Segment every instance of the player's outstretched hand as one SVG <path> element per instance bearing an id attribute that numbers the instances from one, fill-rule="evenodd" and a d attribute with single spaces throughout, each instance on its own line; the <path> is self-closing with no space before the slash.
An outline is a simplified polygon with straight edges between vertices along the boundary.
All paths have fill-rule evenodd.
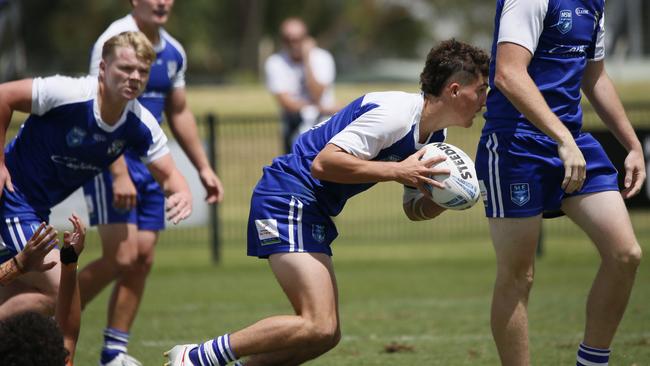
<path id="1" fill-rule="evenodd" d="M 427 197 L 431 196 L 430 190 L 425 187 L 428 185 L 444 189 L 444 184 L 431 178 L 431 176 L 443 174 L 450 174 L 449 169 L 434 167 L 440 162 L 446 160 L 446 156 L 436 156 L 426 160 L 421 160 L 427 149 L 423 148 L 418 151 L 399 163 L 398 171 L 397 173 L 398 177 L 397 181 L 407 186 L 415 187 Z"/>
<path id="2" fill-rule="evenodd" d="M 27 243 L 22 251 L 16 255 L 16 259 L 20 264 L 20 268 L 26 272 L 32 271 L 41 272 L 47 271 L 55 266 L 57 262 L 53 261 L 46 263 L 44 261 L 45 256 L 58 244 L 57 234 L 58 234 L 54 227 L 43 222 L 42 222 Z"/>
<path id="3" fill-rule="evenodd" d="M 192 209 L 192 198 L 189 192 L 182 191 L 174 193 L 167 198 L 167 203 L 166 207 L 167 215 L 167 219 L 176 224 L 190 216 Z"/>
<path id="4" fill-rule="evenodd" d="M 129 174 L 121 174 L 113 177 L 113 206 L 119 210 L 130 210 L 135 208 L 137 199 L 137 190 L 130 177 Z"/>
<path id="5" fill-rule="evenodd" d="M 12 183 L 11 176 L 6 166 L 3 160 L 0 164 L 0 198 L 2 195 L 4 187 L 5 188 L 7 188 L 10 192 L 14 192 L 13 184 Z"/>
<path id="6" fill-rule="evenodd" d="M 203 185 L 206 190 L 206 194 L 205 201 L 210 204 L 222 202 L 224 195 L 224 190 L 223 185 L 221 181 L 216 174 L 210 167 L 205 167 L 199 172 L 199 176 L 201 181 Z"/>
<path id="7" fill-rule="evenodd" d="M 582 187 L 586 178 L 586 162 L 582 153 L 573 139 L 570 143 L 558 144 L 558 153 L 560 158 L 563 162 L 565 170 L 564 177 L 561 188 L 567 193 L 571 193 L 579 191 Z"/>
<path id="8" fill-rule="evenodd" d="M 65 231 L 64 234 L 64 247 L 72 246 L 74 249 L 78 257 L 83 250 L 85 246 L 85 240 L 86 230 L 85 226 L 83 222 L 76 214 L 71 214 L 73 215 L 67 219 L 73 224 L 73 232 Z"/>
<path id="9" fill-rule="evenodd" d="M 635 150 L 631 150 L 628 154 L 624 162 L 625 171 L 624 186 L 622 193 L 623 198 L 627 199 L 632 197 L 639 193 L 647 176 L 646 167 L 642 151 Z"/>

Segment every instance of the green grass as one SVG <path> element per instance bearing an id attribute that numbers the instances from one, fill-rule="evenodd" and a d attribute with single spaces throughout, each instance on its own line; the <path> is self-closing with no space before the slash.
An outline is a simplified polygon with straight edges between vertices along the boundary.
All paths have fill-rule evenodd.
<path id="1" fill-rule="evenodd" d="M 447 213 L 430 223 L 409 223 L 400 211 L 401 189 L 398 184 L 381 184 L 349 202 L 337 223 L 341 235 L 334 245 L 334 261 L 340 288 L 343 339 L 337 348 L 312 363 L 318 365 L 498 365 L 498 357 L 490 335 L 489 312 L 495 264 L 482 208 L 478 205 L 468 211 Z M 247 128 L 231 122 L 219 128 L 219 171 L 226 188 L 226 199 L 220 208 L 223 245 L 221 265 L 211 264 L 207 230 L 170 230 L 162 234 L 154 269 L 147 284 L 147 292 L 132 332 L 130 352 L 147 365 L 161 364 L 163 351 L 177 343 L 198 342 L 238 329 L 268 315 L 290 313 L 291 308 L 264 261 L 245 257 L 245 228 L 251 189 L 261 174 L 261 167 L 279 152 L 277 125 L 262 122 Z M 575 349 L 580 340 L 584 322 L 584 302 L 598 265 L 597 254 L 587 239 L 565 219 L 545 222 L 545 256 L 536 264 L 537 275 L 530 303 L 530 331 L 533 365 L 573 365 Z M 638 273 L 636 286 L 613 346 L 612 365 L 645 365 L 650 359 L 649 265 L 643 263 Z M 201 87 L 189 89 L 189 104 L 196 115 L 219 111 L 219 116 L 274 116 L 277 112 L 274 101 L 260 84 L 247 86 Z M 83 366 L 97 363 L 106 316 L 106 307 L 109 291 L 105 291 L 84 311 L 76 364 Z M 365 85 L 338 85 L 336 94 L 342 103 L 369 91 L 386 90 L 417 90 L 417 84 Z M 478 119 L 470 130 L 450 131 L 449 141 L 473 155 L 482 122 Z M 633 213 L 633 224 L 646 252 L 650 252 L 650 211 Z M 646 101 L 647 84 L 622 85 L 620 91 L 625 101 Z M 96 233 L 92 231 L 82 261 L 88 262 L 100 254 Z M 385 346 L 395 342 L 405 346 L 402 352 L 386 353 Z"/>
<path id="2" fill-rule="evenodd" d="M 497 365 L 498 357 L 489 331 L 489 309 L 495 265 L 491 247 L 486 237 L 467 237 L 460 240 L 398 241 L 349 241 L 344 230 L 334 246 L 334 261 L 340 288 L 343 339 L 339 346 L 311 364 L 316 365 Z M 140 314 L 133 329 L 130 352 L 146 364 L 161 364 L 161 351 L 177 343 L 198 342 L 240 328 L 268 315 L 290 313 L 291 309 L 264 261 L 245 257 L 244 242 L 231 242 L 224 245 L 222 265 L 211 265 L 209 249 L 200 237 L 184 242 L 177 239 L 186 236 L 181 232 L 170 231 L 163 235 Z M 546 235 L 546 254 L 537 264 L 537 276 L 530 303 L 532 358 L 535 365 L 571 364 L 583 327 L 585 298 L 598 264 L 598 256 L 584 236 L 573 231 L 560 235 Z M 650 273 L 647 265 L 642 265 L 628 310 L 613 345 L 612 365 L 642 365 L 650 359 L 650 314 L 647 310 L 650 294 L 647 284 Z M 85 310 L 76 365 L 96 364 L 100 347 L 108 290 Z M 94 233 L 82 258 L 86 261 L 100 255 Z M 407 347 L 403 352 L 387 353 L 383 347 L 394 342 Z M 647 232 L 641 239 L 647 252 L 650 237 Z"/>

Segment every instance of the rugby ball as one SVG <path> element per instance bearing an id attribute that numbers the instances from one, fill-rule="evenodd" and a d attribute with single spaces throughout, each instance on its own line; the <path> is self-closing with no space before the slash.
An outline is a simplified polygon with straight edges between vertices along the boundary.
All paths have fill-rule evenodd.
<path id="1" fill-rule="evenodd" d="M 435 167 L 448 168 L 451 173 L 430 176 L 431 178 L 444 184 L 445 188 L 442 189 L 428 185 L 427 186 L 431 193 L 434 202 L 440 206 L 448 209 L 459 210 L 463 210 L 471 207 L 479 200 L 480 194 L 480 190 L 473 160 L 463 151 L 459 148 L 450 144 L 444 143 L 432 143 L 425 146 L 426 150 L 421 160 L 426 160 L 441 155 L 446 156 L 447 159 L 435 165 Z"/>

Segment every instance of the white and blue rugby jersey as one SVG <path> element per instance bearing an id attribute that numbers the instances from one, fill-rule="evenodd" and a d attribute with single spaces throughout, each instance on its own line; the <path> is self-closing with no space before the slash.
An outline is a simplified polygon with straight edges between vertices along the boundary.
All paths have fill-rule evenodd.
<path id="1" fill-rule="evenodd" d="M 160 42 L 153 46 L 157 56 L 151 69 L 148 83 L 142 95 L 138 98 L 141 104 L 147 108 L 160 123 L 162 120 L 166 97 L 172 89 L 185 86 L 185 73 L 187 65 L 186 54 L 180 43 L 163 29 L 159 29 Z M 111 37 L 126 31 L 140 31 L 132 15 L 130 14 L 113 22 L 98 39 L 93 47 L 90 64 L 90 75 L 98 75 L 102 52 L 103 44 Z"/>
<path id="2" fill-rule="evenodd" d="M 74 78 L 56 76 L 33 79 L 32 112 L 22 126 L 17 136 L 5 149 L 5 163 L 11 175 L 13 184 L 24 197 L 27 204 L 38 212 L 46 212 L 108 166 L 127 148 L 137 153 L 146 165 L 168 153 L 167 138 L 153 116 L 135 100 L 129 102 L 117 123 L 111 126 L 102 121 L 97 100 L 98 81 L 96 77 Z"/>
<path id="3" fill-rule="evenodd" d="M 259 194 L 287 194 L 316 200 L 328 216 L 337 216 L 349 198 L 371 187 L 375 183 L 361 184 L 344 184 L 318 180 L 311 176 L 310 170 L 313 160 L 328 143 L 332 143 L 360 159 L 378 161 L 401 161 L 414 153 L 428 143 L 444 141 L 446 134 L 445 128 L 429 135 L 423 144 L 418 143 L 420 120 L 425 98 L 420 94 L 414 94 L 390 91 L 384 92 L 369 93 L 357 99 L 329 119 L 315 126 L 300 136 L 294 144 L 291 153 L 274 159 L 271 165 L 264 168 L 264 174 L 254 191 Z"/>
<path id="4" fill-rule="evenodd" d="M 494 85 L 494 78 L 497 43 L 508 42 L 518 44 L 529 50 L 533 56 L 527 71 L 538 87 L 551 109 L 572 133 L 580 131 L 582 125 L 581 94 L 580 87 L 587 60 L 600 60 L 604 58 L 604 0 L 497 0 L 494 38 L 489 79 L 490 91 L 487 98 L 486 124 L 483 130 L 484 134 L 502 131 L 509 131 L 542 133 L 527 120 Z"/>

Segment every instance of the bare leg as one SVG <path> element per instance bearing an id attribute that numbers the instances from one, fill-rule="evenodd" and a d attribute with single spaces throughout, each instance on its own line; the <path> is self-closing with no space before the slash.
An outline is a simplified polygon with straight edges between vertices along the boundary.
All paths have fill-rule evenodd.
<path id="1" fill-rule="evenodd" d="M 610 346 L 627 304 L 641 257 L 641 249 L 634 234 L 627 210 L 619 192 L 609 191 L 568 198 L 564 200 L 562 208 L 571 219 L 585 231 L 594 243 L 601 256 L 601 263 L 587 300 L 587 316 L 585 330 L 584 343 L 592 347 L 606 349 Z"/>
<path id="2" fill-rule="evenodd" d="M 129 331 L 135 318 L 144 293 L 145 283 L 153 263 L 155 246 L 158 236 L 158 232 L 142 230 L 137 232 L 138 242 L 138 256 L 136 261 L 131 269 L 123 273 L 121 277 L 117 279 L 109 304 L 108 317 L 108 326 L 125 332 Z"/>
<path id="3" fill-rule="evenodd" d="M 505 218 L 495 219 L 489 218 L 492 239 L 496 254 L 497 264 L 497 273 L 492 300 L 491 321 L 492 332 L 498 351 L 503 366 L 525 366 L 530 364 L 528 334 L 528 324 L 527 307 L 530 290 L 533 285 L 535 252 L 541 226 L 541 216 L 517 219 Z"/>
<path id="4" fill-rule="evenodd" d="M 264 319 L 231 335 L 230 340 L 233 351 L 238 356 L 252 355 L 245 365 L 297 365 L 321 355 L 334 347 L 340 339 L 340 332 L 338 312 L 338 293 L 331 258 L 325 254 L 311 253 L 285 253 L 272 255 L 269 261 L 275 275 L 294 308 L 296 315 L 275 316 Z"/>
<path id="5" fill-rule="evenodd" d="M 4 319 L 17 314 L 29 311 L 38 312 L 45 315 L 54 316 L 60 278 L 59 250 L 52 250 L 44 259 L 45 263 L 53 261 L 57 262 L 56 266 L 49 270 L 43 273 L 31 272 L 24 274 L 5 287 L 0 287 L 0 319 Z"/>
<path id="6" fill-rule="evenodd" d="M 99 294 L 109 283 L 117 278 L 122 273 L 130 269 L 135 261 L 137 254 L 137 227 L 133 224 L 104 224 L 98 226 L 98 230 L 102 243 L 103 252 L 101 257 L 87 265 L 78 275 L 80 290 L 82 308 Z"/>

